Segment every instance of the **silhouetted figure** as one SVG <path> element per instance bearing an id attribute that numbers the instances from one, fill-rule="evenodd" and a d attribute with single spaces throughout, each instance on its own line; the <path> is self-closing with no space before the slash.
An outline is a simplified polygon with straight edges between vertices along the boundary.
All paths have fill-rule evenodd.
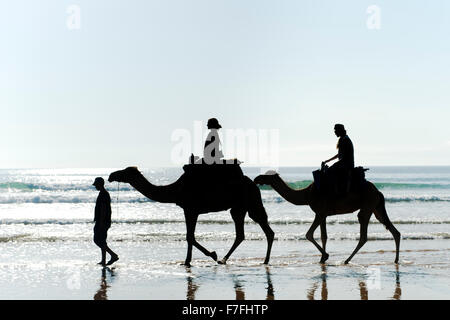
<path id="1" fill-rule="evenodd" d="M 264 264 L 268 264 L 274 237 L 274 233 L 268 222 L 268 217 L 262 202 L 260 189 L 252 180 L 243 174 L 239 165 L 232 164 L 212 165 L 197 165 L 193 164 L 183 166 L 185 172 L 178 180 L 171 184 L 163 186 L 156 186 L 149 182 L 139 171 L 135 166 L 111 173 L 109 177 L 110 182 L 114 181 L 128 183 L 139 192 L 148 198 L 160 203 L 174 203 L 182 208 L 184 212 L 186 227 L 186 239 L 188 244 L 185 265 L 189 267 L 192 257 L 192 250 L 194 246 L 204 254 L 221 264 L 225 264 L 229 257 L 245 238 L 244 223 L 246 214 L 261 227 L 267 238 L 267 249 Z M 229 209 L 235 226 L 236 236 L 234 243 L 223 259 L 218 262 L 216 252 L 207 250 L 195 238 L 195 229 L 199 214 L 224 211 Z"/>
<path id="2" fill-rule="evenodd" d="M 274 171 L 268 171 L 266 174 L 257 176 L 254 180 L 255 183 L 261 185 L 269 185 L 287 201 L 296 205 L 307 205 L 312 209 L 315 214 L 315 218 L 310 228 L 306 234 L 306 239 L 313 243 L 316 248 L 321 252 L 322 256 L 320 262 L 323 263 L 328 259 L 329 255 L 326 251 L 327 233 L 326 228 L 326 218 L 333 215 L 353 213 L 359 209 L 358 218 L 360 225 L 360 238 L 356 247 L 353 252 L 345 262 L 347 264 L 359 250 L 367 241 L 367 231 L 370 218 L 374 214 L 377 220 L 386 227 L 394 237 L 396 248 L 395 263 L 398 263 L 401 234 L 394 226 L 390 220 L 386 211 L 384 195 L 378 190 L 374 184 L 367 181 L 363 190 L 352 190 L 346 195 L 340 199 L 331 207 L 328 201 L 326 201 L 328 196 L 319 191 L 314 182 L 302 189 L 293 189 Z M 320 225 L 322 245 L 321 247 L 314 238 L 314 232 Z"/>
<path id="3" fill-rule="evenodd" d="M 110 265 L 119 259 L 118 255 L 111 250 L 107 245 L 106 241 L 107 237 L 107 232 L 111 225 L 111 199 L 109 194 L 104 187 L 104 179 L 98 176 L 93 183 L 96 189 L 100 191 L 96 201 L 94 223 L 95 221 L 94 232 L 94 243 L 101 248 L 101 254 L 102 260 L 98 264 L 103 266 Z M 111 255 L 111 258 L 107 264 L 106 262 L 106 251 Z"/>
<path id="4" fill-rule="evenodd" d="M 322 166 L 331 161 L 338 159 L 338 161 L 331 166 L 328 170 L 329 175 L 335 183 L 335 190 L 336 194 L 344 194 L 348 191 L 351 171 L 354 167 L 354 150 L 352 142 L 348 136 L 343 124 L 336 124 L 334 128 L 334 132 L 339 139 L 337 144 L 338 154 L 327 160 L 322 163 Z"/>
<path id="5" fill-rule="evenodd" d="M 221 127 L 221 126 L 216 118 L 212 118 L 208 120 L 207 126 L 210 131 L 206 139 L 204 147 L 204 159 L 206 164 L 221 163 L 224 156 L 220 147 L 221 144 L 218 131 Z"/>

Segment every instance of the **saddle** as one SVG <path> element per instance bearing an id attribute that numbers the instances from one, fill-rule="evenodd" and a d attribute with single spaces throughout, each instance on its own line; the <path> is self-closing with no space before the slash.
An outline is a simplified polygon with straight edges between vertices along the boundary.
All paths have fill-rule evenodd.
<path id="1" fill-rule="evenodd" d="M 183 180 L 181 193 L 184 195 L 183 202 L 184 206 L 194 205 L 200 211 L 208 209 L 211 202 L 217 202 L 219 205 L 223 200 L 223 196 L 230 193 L 230 191 L 234 191 L 238 193 L 243 192 L 244 182 L 245 177 L 242 170 L 238 164 L 231 163 L 221 164 L 188 164 L 183 166 L 184 173 L 180 179 Z M 202 205 L 206 206 L 203 209 Z"/>
<path id="2" fill-rule="evenodd" d="M 183 165 L 183 169 L 187 178 L 193 178 L 198 181 L 204 181 L 219 180 L 223 182 L 226 181 L 230 181 L 242 178 L 244 176 L 243 172 L 238 163 L 224 163 L 214 164 L 196 163 L 194 164 Z"/>
<path id="3" fill-rule="evenodd" d="M 339 197 L 346 195 L 349 192 L 353 192 L 357 193 L 362 191 L 365 188 L 367 181 L 365 178 L 365 171 L 369 170 L 368 168 L 364 168 L 360 166 L 352 169 L 348 171 L 346 177 L 345 174 L 338 177 L 328 174 L 328 166 L 323 165 L 321 169 L 313 171 L 314 184 L 318 191 L 323 194 L 328 196 Z"/>
<path id="4" fill-rule="evenodd" d="M 231 160 L 225 160 L 221 163 L 217 163 L 207 164 L 202 161 L 191 163 L 183 166 L 184 173 L 184 177 L 190 186 L 198 189 L 202 189 L 207 192 L 227 187 L 233 184 L 239 183 L 243 180 L 244 174 L 240 166 L 240 161 L 236 159 Z"/>

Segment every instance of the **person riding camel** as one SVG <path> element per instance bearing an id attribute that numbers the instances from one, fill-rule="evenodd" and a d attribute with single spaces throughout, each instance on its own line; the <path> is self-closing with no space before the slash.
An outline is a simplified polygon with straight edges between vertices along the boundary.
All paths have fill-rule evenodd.
<path id="1" fill-rule="evenodd" d="M 347 192 L 349 187 L 350 175 L 351 172 L 354 167 L 354 150 L 352 141 L 350 140 L 344 127 L 344 125 L 340 124 L 336 124 L 334 127 L 334 131 L 336 135 L 339 139 L 337 144 L 338 154 L 327 160 L 322 163 L 322 167 L 327 163 L 336 159 L 339 160 L 331 166 L 327 171 L 329 175 L 334 182 L 335 190 L 336 194 L 342 194 Z"/>
<path id="2" fill-rule="evenodd" d="M 222 128 L 217 119 L 216 118 L 212 118 L 207 121 L 207 126 L 210 131 L 206 139 L 204 147 L 204 155 L 203 157 L 206 164 L 221 163 L 222 159 L 224 156 L 222 151 L 220 147 L 221 145 L 218 130 Z"/>

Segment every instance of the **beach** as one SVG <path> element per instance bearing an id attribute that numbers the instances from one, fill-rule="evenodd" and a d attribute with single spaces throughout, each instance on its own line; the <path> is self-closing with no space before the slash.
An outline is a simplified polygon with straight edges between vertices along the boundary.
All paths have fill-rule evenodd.
<path id="1" fill-rule="evenodd" d="M 0 170 L 0 293 L 0 299 L 83 299 L 220 300 L 333 300 L 338 299 L 367 300 L 450 299 L 450 232 L 450 167 L 376 167 L 367 172 L 367 179 L 373 182 L 385 196 L 388 215 L 402 235 L 399 265 L 394 264 L 395 244 L 390 233 L 372 217 L 368 233 L 369 240 L 348 265 L 343 264 L 359 240 L 359 226 L 356 213 L 329 217 L 327 221 L 328 238 L 327 251 L 330 255 L 326 265 L 319 264 L 320 252 L 304 237 L 315 215 L 307 206 L 295 206 L 285 201 L 272 190 L 261 188 L 263 200 L 275 238 L 269 265 L 263 265 L 267 244 L 262 230 L 247 217 L 245 227 L 246 240 L 239 246 L 225 265 L 219 265 L 194 248 L 191 268 L 182 266 L 186 253 L 185 229 L 183 211 L 174 204 L 163 204 L 150 201 L 126 184 L 106 183 L 112 199 L 112 226 L 108 233 L 108 243 L 121 259 L 106 269 L 96 264 L 100 259 L 100 251 L 93 242 L 93 212 L 97 192 L 91 185 L 96 175 L 106 178 L 114 169 L 54 169 Z M 234 241 L 234 226 L 228 211 L 200 215 L 196 231 L 196 239 L 209 250 L 216 250 L 220 260 L 226 253 Z M 310 184 L 312 168 L 279 168 L 281 177 L 299 188 Z M 181 169 L 154 168 L 140 170 L 154 184 L 167 184 L 174 181 L 182 173 Z M 258 168 L 243 169 L 251 179 L 261 172 Z M 320 241 L 320 232 L 316 229 L 315 238 Z"/>

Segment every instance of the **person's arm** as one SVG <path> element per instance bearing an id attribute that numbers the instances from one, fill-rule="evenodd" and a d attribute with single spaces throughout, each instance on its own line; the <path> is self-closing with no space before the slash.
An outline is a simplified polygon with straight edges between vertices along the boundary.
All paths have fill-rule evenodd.
<path id="1" fill-rule="evenodd" d="M 94 217 L 93 222 L 97 222 L 97 221 L 99 218 L 99 205 L 98 201 L 99 202 L 97 198 L 95 207 L 94 212 Z"/>
<path id="2" fill-rule="evenodd" d="M 338 154 L 336 154 L 336 155 L 329 159 L 323 162 L 323 164 L 325 164 L 336 159 L 338 159 Z"/>
<path id="3" fill-rule="evenodd" d="M 106 201 L 107 201 L 106 197 L 103 195 L 99 195 L 96 208 L 97 212 L 96 222 L 98 226 L 98 227 L 103 228 L 105 227 L 107 223 L 106 218 L 107 220 L 107 205 Z"/>
<path id="4" fill-rule="evenodd" d="M 111 204 L 111 200 L 109 194 L 108 194 L 106 206 L 106 222 L 107 228 L 110 228 L 111 224 L 111 217 L 112 213 Z"/>

